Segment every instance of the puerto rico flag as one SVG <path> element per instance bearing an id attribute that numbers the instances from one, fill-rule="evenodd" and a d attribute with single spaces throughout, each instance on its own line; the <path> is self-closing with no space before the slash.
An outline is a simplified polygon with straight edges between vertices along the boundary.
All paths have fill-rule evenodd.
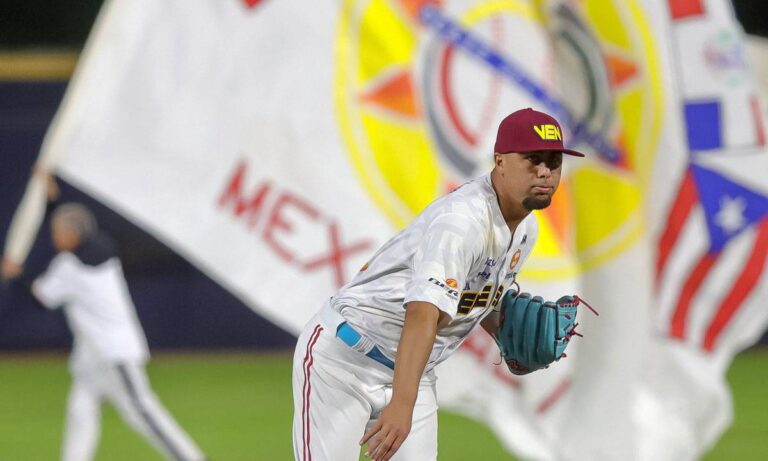
<path id="1" fill-rule="evenodd" d="M 651 203 L 650 211 L 658 220 L 652 243 L 656 244 L 653 324 L 655 333 L 644 361 L 644 375 L 636 398 L 641 460 L 698 459 L 711 448 L 733 419 L 730 391 L 725 376 L 734 355 L 758 340 L 768 321 L 764 300 L 768 293 L 766 262 L 768 255 L 768 157 L 766 145 L 764 113 L 746 56 L 742 31 L 735 19 L 729 2 L 722 0 L 666 0 L 669 53 L 674 64 L 671 93 L 675 100 L 670 110 L 677 112 L 679 149 L 662 153 L 656 165 L 655 187 L 665 198 Z"/>
<path id="2" fill-rule="evenodd" d="M 721 347 L 733 350 L 726 338 L 736 339 L 743 336 L 740 332 L 731 332 L 733 321 L 740 316 L 750 316 L 749 307 L 764 312 L 753 299 L 756 290 L 764 280 L 768 241 L 768 183 L 765 176 L 768 164 L 764 123 L 761 108 L 751 76 L 740 31 L 724 2 L 697 0 L 669 0 L 671 47 L 679 67 L 675 75 L 679 96 L 678 108 L 683 124 L 683 139 L 688 152 L 687 165 L 667 211 L 665 224 L 659 236 L 656 264 L 656 285 L 660 306 L 658 327 L 664 335 L 710 353 Z"/>
<path id="3" fill-rule="evenodd" d="M 677 198 L 669 214 L 666 228 L 660 239 L 657 263 L 657 283 L 665 298 L 662 327 L 670 337 L 687 342 L 708 352 L 716 348 L 735 316 L 748 305 L 759 282 L 763 279 L 768 251 L 768 196 L 741 183 L 716 170 L 692 162 L 680 186 Z M 721 266 L 740 266 L 735 270 L 729 270 L 724 274 Z M 686 271 L 671 271 L 671 265 L 686 267 Z M 703 234 L 706 238 L 696 238 L 696 234 Z"/>

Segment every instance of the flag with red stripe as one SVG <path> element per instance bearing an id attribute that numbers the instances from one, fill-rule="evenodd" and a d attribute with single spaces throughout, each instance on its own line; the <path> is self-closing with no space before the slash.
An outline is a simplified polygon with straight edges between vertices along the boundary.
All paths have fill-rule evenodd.
<path id="1" fill-rule="evenodd" d="M 524 0 L 512 2 L 406 0 L 321 2 L 239 0 L 195 1 L 114 0 L 106 3 L 47 140 L 39 163 L 153 234 L 267 319 L 297 333 L 325 299 L 348 281 L 369 255 L 432 200 L 490 167 L 496 122 L 514 108 L 529 106 L 558 114 L 568 141 L 591 155 L 567 164 L 553 206 L 538 213 L 540 231 L 535 251 L 519 275 L 523 289 L 553 300 L 565 293 L 582 295 L 601 310 L 601 317 L 579 316 L 585 339 L 569 346 L 568 359 L 531 376 L 513 377 L 499 361 L 497 344 L 479 328 L 437 372 L 440 404 L 488 423 L 508 449 L 524 459 L 673 460 L 696 458 L 717 440 L 730 422 L 731 406 L 724 372 L 734 352 L 754 342 L 768 321 L 766 272 L 768 188 L 765 126 L 738 28 L 728 0 Z M 27 251 L 33 220 L 42 216 L 43 184 L 31 184 L 28 195 L 40 203 L 12 233 L 16 256 Z M 311 439 L 312 341 L 305 350 L 301 440 L 307 448 Z M 649 305 L 658 331 L 648 329 Z"/>
<path id="2" fill-rule="evenodd" d="M 729 385 L 724 378 L 734 354 L 756 342 L 768 322 L 768 314 L 763 301 L 768 295 L 768 174 L 768 159 L 763 112 L 746 54 L 743 32 L 734 17 L 730 2 L 723 0 L 666 0 L 669 54 L 672 65 L 671 109 L 680 127 L 655 165 L 654 195 L 648 206 L 656 228 L 651 237 L 656 246 L 653 319 L 656 333 L 646 352 L 644 371 L 636 403 L 641 459 L 656 460 L 697 459 L 710 449 L 733 420 Z"/>
<path id="3" fill-rule="evenodd" d="M 730 325 L 738 315 L 761 315 L 752 299 L 765 275 L 768 223 L 768 177 L 754 173 L 766 170 L 765 128 L 756 89 L 750 74 L 741 31 L 728 10 L 729 6 L 720 0 L 668 0 L 671 51 L 679 69 L 674 75 L 679 93 L 677 108 L 683 123 L 685 169 L 662 217 L 666 218 L 657 239 L 656 284 L 659 301 L 658 327 L 666 336 L 711 353 L 719 347 L 735 352 L 727 338 L 739 339 L 739 332 L 730 333 Z"/>
<path id="4" fill-rule="evenodd" d="M 671 337 L 711 353 L 719 344 L 729 347 L 727 342 L 721 344 L 718 339 L 729 330 L 730 323 L 743 310 L 754 304 L 754 309 L 763 310 L 751 298 L 764 276 L 766 257 L 768 253 L 768 195 L 727 176 L 724 172 L 691 163 L 685 175 L 669 213 L 666 227 L 660 238 L 657 262 L 657 285 L 662 298 L 659 327 Z"/>

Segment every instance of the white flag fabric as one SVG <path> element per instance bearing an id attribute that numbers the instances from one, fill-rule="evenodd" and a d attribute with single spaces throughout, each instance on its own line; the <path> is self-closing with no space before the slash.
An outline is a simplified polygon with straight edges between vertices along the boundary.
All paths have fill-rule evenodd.
<path id="1" fill-rule="evenodd" d="M 768 313 L 762 301 L 768 293 L 768 280 L 765 272 L 768 249 L 768 177 L 754 172 L 768 171 L 764 110 L 748 59 L 744 34 L 734 16 L 730 2 L 724 0 L 670 1 L 666 10 L 672 109 L 680 119 L 682 155 L 662 155 L 656 160 L 653 187 L 656 199 L 649 202 L 649 215 L 655 217 L 652 236 L 657 243 L 653 308 L 654 340 L 644 358 L 644 374 L 636 402 L 636 414 L 640 425 L 641 459 L 694 460 L 710 449 L 732 421 L 732 404 L 725 374 L 734 354 L 757 341 L 768 321 Z"/>
<path id="2" fill-rule="evenodd" d="M 730 403 L 723 375 L 734 353 L 755 341 L 767 322 L 756 301 L 765 295 L 767 177 L 730 168 L 744 161 L 754 171 L 766 171 L 765 133 L 739 30 L 726 0 L 589 0 L 577 1 L 341 0 L 306 3 L 295 0 L 109 0 L 104 6 L 41 155 L 56 159 L 57 173 L 158 237 L 262 315 L 296 334 L 316 309 L 363 264 L 366 258 L 428 203 L 468 179 L 489 171 L 496 125 L 508 113 L 526 105 L 557 115 L 573 144 L 592 154 L 586 159 L 566 160 L 563 182 L 552 206 L 538 213 L 541 233 L 535 252 L 520 274 L 522 289 L 551 298 L 577 292 L 600 311 L 600 318 L 580 313 L 582 338 L 568 348 L 568 357 L 546 371 L 515 378 L 499 364 L 497 346 L 483 332 L 475 332 L 454 357 L 438 368 L 440 404 L 488 423 L 509 450 L 526 460 L 693 459 L 714 443 L 730 421 Z"/>
<path id="3" fill-rule="evenodd" d="M 392 227 L 358 185 L 334 118 L 333 41 L 337 4 L 322 1 L 310 10 L 297 2 L 271 2 L 254 9 L 247 2 L 115 1 L 107 3 L 91 38 L 70 91 L 78 96 L 67 99 L 47 145 L 59 154 L 61 175 L 146 228 L 284 329 L 296 332 L 329 294 L 390 234 Z"/>

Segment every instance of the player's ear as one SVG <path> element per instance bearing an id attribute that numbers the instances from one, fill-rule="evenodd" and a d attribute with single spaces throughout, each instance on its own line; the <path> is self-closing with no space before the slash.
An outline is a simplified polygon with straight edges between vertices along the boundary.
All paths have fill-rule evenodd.
<path id="1" fill-rule="evenodd" d="M 503 159 L 503 155 L 499 153 L 494 153 L 494 162 L 495 166 L 500 167 L 504 166 L 503 165 L 504 160 Z"/>

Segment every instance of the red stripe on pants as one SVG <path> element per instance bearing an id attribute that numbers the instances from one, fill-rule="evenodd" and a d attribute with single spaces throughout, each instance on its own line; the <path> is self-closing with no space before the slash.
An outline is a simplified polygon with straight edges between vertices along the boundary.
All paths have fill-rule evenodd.
<path id="1" fill-rule="evenodd" d="M 310 433 L 309 415 L 310 405 L 309 399 L 311 390 L 310 377 L 310 369 L 314 359 L 312 354 L 314 345 L 323 329 L 321 325 L 317 325 L 314 330 L 307 344 L 307 348 L 303 362 L 304 366 L 304 377 L 302 411 L 302 423 L 303 457 L 305 461 L 311 461 L 311 453 L 309 449 Z"/>

